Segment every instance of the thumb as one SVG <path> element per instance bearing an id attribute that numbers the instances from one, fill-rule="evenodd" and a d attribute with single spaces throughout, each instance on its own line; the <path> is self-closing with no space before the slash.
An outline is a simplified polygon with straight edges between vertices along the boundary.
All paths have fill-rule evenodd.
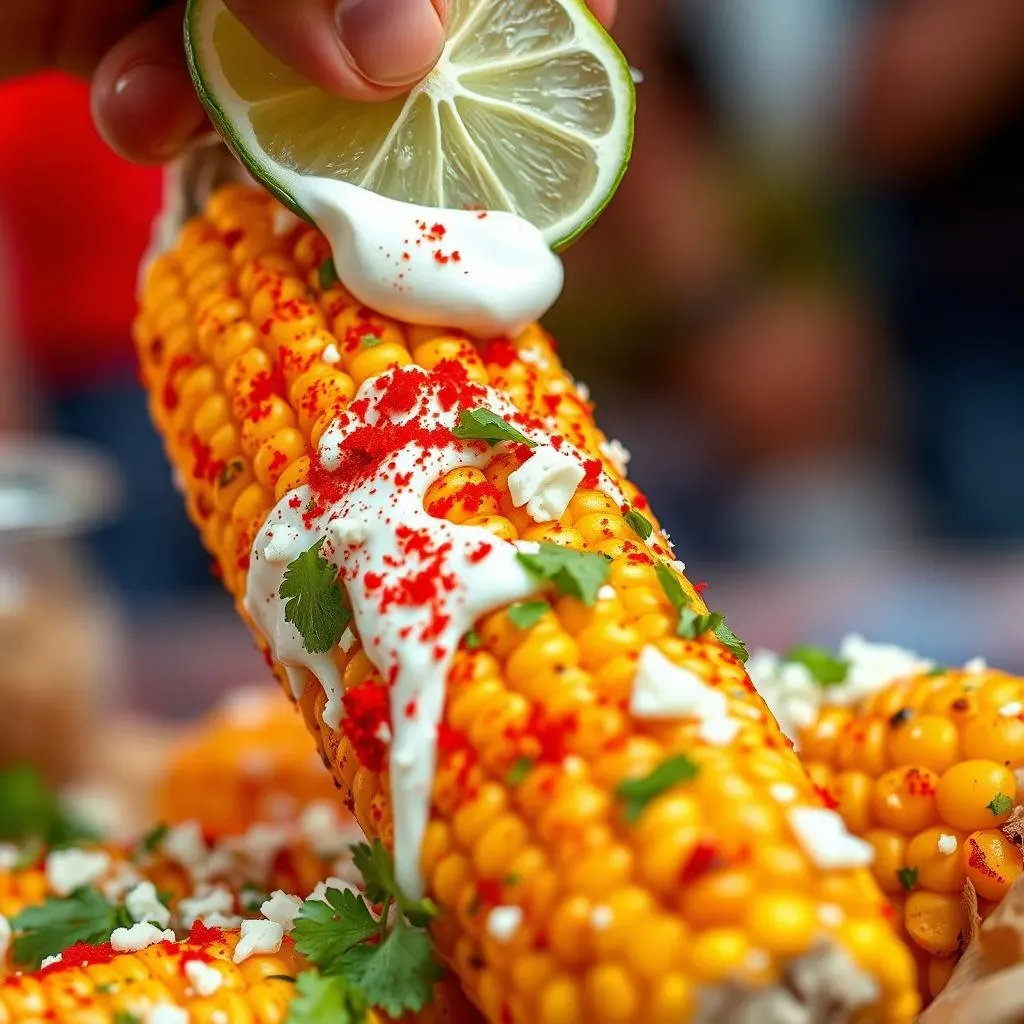
<path id="1" fill-rule="evenodd" d="M 322 88 L 357 101 L 385 99 L 415 84 L 429 72 L 441 53 L 445 38 L 444 22 L 447 0 L 295 0 L 286 4 L 278 0 L 225 0 L 226 4 L 268 50 Z"/>

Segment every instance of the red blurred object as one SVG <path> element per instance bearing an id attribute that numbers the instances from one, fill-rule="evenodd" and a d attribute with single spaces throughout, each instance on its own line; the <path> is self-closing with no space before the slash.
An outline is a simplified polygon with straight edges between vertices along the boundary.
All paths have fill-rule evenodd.
<path id="1" fill-rule="evenodd" d="M 91 122 L 88 84 L 57 72 L 19 79 L 0 86 L 0 251 L 12 279 L 16 336 L 25 346 L 25 356 L 45 381 L 71 386 L 132 364 L 130 325 L 134 310 L 134 292 L 139 262 L 148 244 L 151 225 L 161 203 L 161 170 L 132 165 L 108 150 Z"/>

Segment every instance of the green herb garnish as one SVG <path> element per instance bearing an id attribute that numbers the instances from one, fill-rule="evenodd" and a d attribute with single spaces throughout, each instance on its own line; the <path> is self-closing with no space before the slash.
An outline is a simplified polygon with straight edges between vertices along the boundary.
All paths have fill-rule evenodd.
<path id="1" fill-rule="evenodd" d="M 909 893 L 914 889 L 917 883 L 918 873 L 918 868 L 902 868 L 897 871 L 898 879 L 902 888 Z"/>
<path id="2" fill-rule="evenodd" d="M 593 605 L 597 598 L 597 593 L 609 575 L 611 565 L 603 555 L 577 551 L 550 543 L 540 543 L 537 553 L 517 552 L 517 560 L 536 577 L 551 582 L 560 593 L 579 598 L 587 605 Z"/>
<path id="3" fill-rule="evenodd" d="M 28 766 L 16 766 L 0 771 L 0 841 L 36 841 L 52 847 L 98 838 L 95 832 L 79 821 L 64 808 L 56 794 L 48 787 L 36 769 Z"/>
<path id="4" fill-rule="evenodd" d="M 527 601 L 512 605 L 508 610 L 508 617 L 517 629 L 524 630 L 532 628 L 544 615 L 550 609 L 550 605 L 544 601 Z"/>
<path id="5" fill-rule="evenodd" d="M 641 539 L 645 541 L 649 539 L 653 532 L 653 527 L 650 521 L 645 517 L 636 509 L 631 507 L 624 517 L 626 522 Z"/>
<path id="6" fill-rule="evenodd" d="M 321 291 L 326 291 L 339 283 L 339 279 L 333 257 L 329 257 L 320 264 L 318 271 L 318 280 Z"/>
<path id="7" fill-rule="evenodd" d="M 812 677 L 820 686 L 827 687 L 845 682 L 850 665 L 848 661 L 835 657 L 827 648 L 813 645 L 802 645 L 792 648 L 784 657 L 785 661 L 801 664 L 809 671 Z"/>
<path id="8" fill-rule="evenodd" d="M 649 802 L 679 783 L 691 781 L 698 773 L 700 767 L 686 755 L 678 755 L 665 760 L 647 776 L 624 781 L 616 787 L 615 795 L 624 802 L 624 814 L 626 821 L 632 823 L 638 819 Z"/>
<path id="9" fill-rule="evenodd" d="M 522 756 L 515 761 L 506 776 L 507 783 L 512 786 L 518 786 L 524 781 L 533 766 L 534 762 L 533 758 Z"/>
<path id="10" fill-rule="evenodd" d="M 335 647 L 351 618 L 351 612 L 345 603 L 343 591 L 336 567 L 319 553 L 326 538 L 322 538 L 288 564 L 279 591 L 279 597 L 288 599 L 285 606 L 285 620 L 295 625 L 303 639 L 304 646 L 309 653 L 325 653 Z"/>
<path id="11" fill-rule="evenodd" d="M 994 816 L 999 816 L 1009 813 L 1014 808 L 1013 799 L 1007 795 L 999 792 L 986 806 Z"/>
<path id="12" fill-rule="evenodd" d="M 513 441 L 533 447 L 537 445 L 504 419 L 488 409 L 482 407 L 471 410 L 461 410 L 460 415 L 460 424 L 451 430 L 454 436 L 462 440 L 484 440 L 491 446 L 504 441 Z"/>

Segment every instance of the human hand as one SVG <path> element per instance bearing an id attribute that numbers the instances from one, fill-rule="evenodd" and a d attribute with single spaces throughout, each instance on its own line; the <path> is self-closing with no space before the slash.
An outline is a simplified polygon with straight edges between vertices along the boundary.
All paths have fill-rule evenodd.
<path id="1" fill-rule="evenodd" d="M 27 3 L 0 3 L 0 79 L 53 66 L 93 78 L 93 112 L 98 128 L 110 144 L 127 157 L 146 163 L 168 160 L 211 129 L 194 91 L 185 64 L 181 39 L 184 2 L 176 0 L 167 5 L 158 0 L 31 0 Z M 384 100 L 410 87 L 432 68 L 443 46 L 448 0 L 297 0 L 225 0 L 227 5 L 268 49 L 323 88 L 359 101 Z M 617 0 L 588 0 L 590 7 L 607 26 L 614 15 Z"/>

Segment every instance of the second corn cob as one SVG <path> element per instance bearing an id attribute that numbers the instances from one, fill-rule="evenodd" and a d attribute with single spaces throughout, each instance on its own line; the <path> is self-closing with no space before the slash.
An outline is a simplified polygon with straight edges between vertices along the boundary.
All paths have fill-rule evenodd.
<path id="1" fill-rule="evenodd" d="M 844 1013 L 859 1020 L 910 1021 L 917 1009 L 911 961 L 889 926 L 887 906 L 865 869 L 869 849 L 847 835 L 821 803 L 743 671 L 741 646 L 689 585 L 641 495 L 624 478 L 622 454 L 594 425 L 589 404 L 559 365 L 551 341 L 535 326 L 516 338 L 479 343 L 457 334 L 395 322 L 359 305 L 340 284 L 318 233 L 280 218 L 272 203 L 254 190 L 222 189 L 149 274 L 135 333 L 152 410 L 185 487 L 190 511 L 249 624 L 270 622 L 278 594 L 249 586 L 254 564 L 268 579 L 278 546 L 292 559 L 293 626 L 314 597 L 330 621 L 307 622 L 301 646 L 283 623 L 255 632 L 293 694 L 365 832 L 391 843 L 411 825 L 404 806 L 394 820 L 395 750 L 423 710 L 415 696 L 394 705 L 394 689 L 410 682 L 380 654 L 377 632 L 418 598 L 428 604 L 448 577 L 423 512 L 458 546 L 475 530 L 456 589 L 495 548 L 507 562 L 524 554 L 537 586 L 484 610 L 451 650 L 434 642 L 451 625 L 444 609 L 426 631 L 410 622 L 406 639 L 429 677 L 432 652 L 447 667 L 440 722 L 428 753 L 438 766 L 421 797 L 430 807 L 413 867 L 442 913 L 433 930 L 440 949 L 488 1020 L 554 1024 L 726 1020 L 733 1014 L 815 1014 L 835 993 L 835 971 L 846 974 Z M 403 501 L 424 460 L 449 458 L 455 439 L 441 412 L 448 400 L 457 406 L 472 458 L 436 474 L 417 508 L 402 511 L 393 533 L 409 541 L 381 579 L 346 579 L 347 600 L 324 553 L 367 544 L 358 521 L 298 554 L 287 547 L 329 512 L 337 477 L 378 463 L 384 497 Z M 358 584 L 383 594 L 377 617 L 345 611 Z M 573 482 L 566 495 L 539 464 L 527 471 L 534 445 Z M 422 224 L 415 240 L 441 248 L 444 226 Z M 387 437 L 404 432 L 407 448 L 387 450 Z"/>

